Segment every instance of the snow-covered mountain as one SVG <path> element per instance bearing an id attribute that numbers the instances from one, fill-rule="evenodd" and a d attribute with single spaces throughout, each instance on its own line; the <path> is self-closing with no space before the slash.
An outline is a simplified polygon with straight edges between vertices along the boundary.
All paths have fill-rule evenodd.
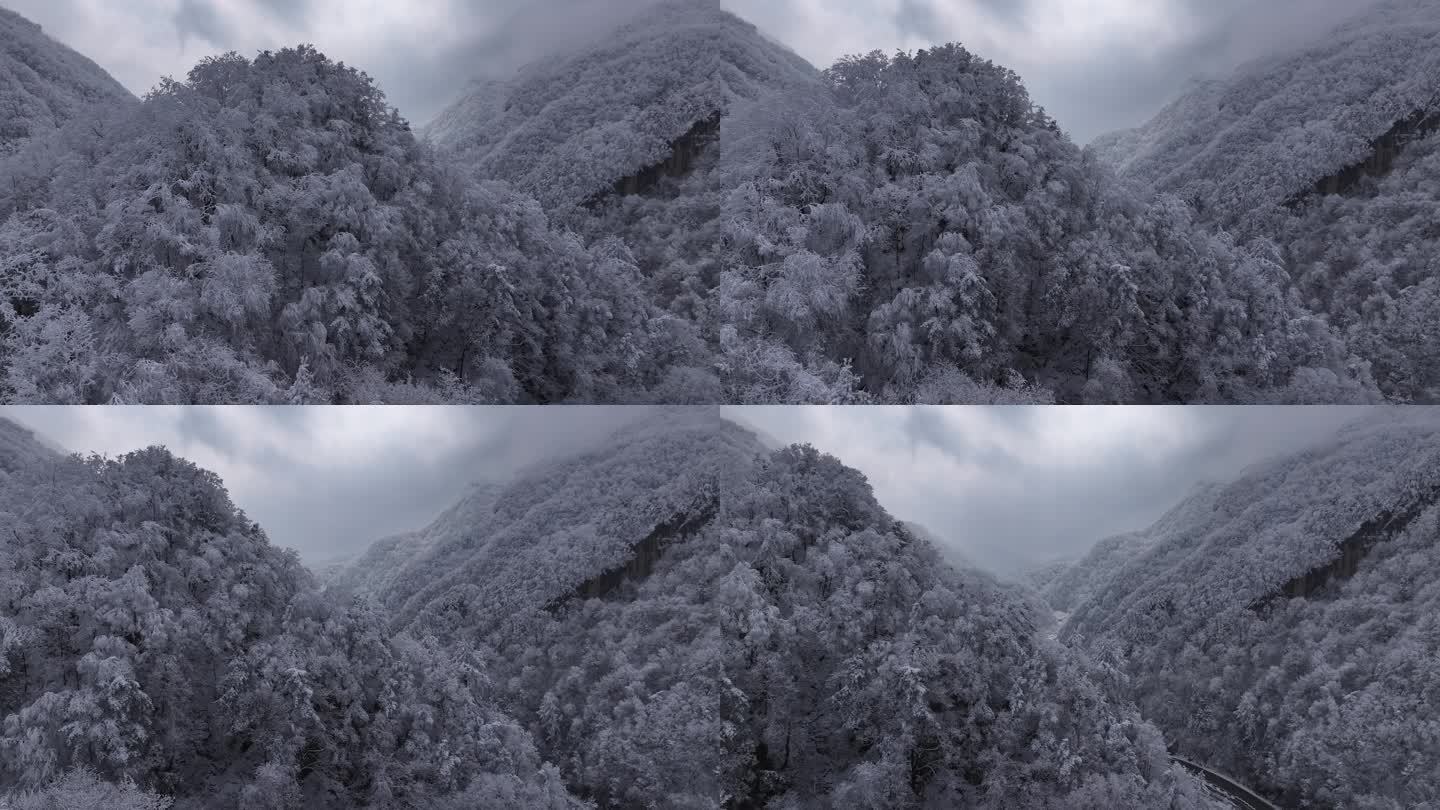
<path id="1" fill-rule="evenodd" d="M 1353 356 L 1349 367 L 1366 371 L 1388 398 L 1408 402 L 1440 402 L 1440 333 L 1429 327 L 1440 301 L 1440 238 L 1432 226 L 1440 212 L 1436 188 L 1440 165 L 1440 6 L 1428 0 L 1385 0 L 1306 48 L 1247 65 L 1229 78 L 1202 82 L 1143 127 L 1098 140 L 1094 149 L 1142 188 L 1180 195 L 1223 237 L 1266 245 L 1283 278 L 1284 295 L 1324 318 L 1344 337 Z"/>
<path id="2" fill-rule="evenodd" d="M 1199 200 L 1222 216 L 1239 220 L 1247 211 L 1263 205 L 1277 205 L 1312 192 L 1337 192 L 1360 180 L 1359 172 L 1347 177 L 1346 168 L 1368 165 L 1377 170 L 1390 164 L 1404 140 L 1382 141 L 1391 131 L 1408 126 L 1434 132 L 1440 102 L 1440 7 L 1428 0 L 1386 0 L 1332 31 L 1328 36 L 1294 52 L 1279 54 L 1246 64 L 1228 78 L 1199 82 L 1144 126 L 1098 138 L 1091 146 L 1126 174 L 1159 188 Z"/>
<path id="3" fill-rule="evenodd" d="M 1404 211 L 1365 209 L 1368 255 L 1327 255 L 1344 229 L 1314 228 L 1316 260 L 1297 272 L 1269 241 L 1207 231 L 1208 221 L 1180 202 L 1119 185 L 1033 102 L 1017 74 L 953 43 L 915 52 L 845 58 L 821 73 L 713 0 L 636 1 L 647 11 L 577 50 L 552 52 L 507 79 L 477 84 L 434 123 L 424 144 L 368 76 L 307 46 L 209 59 L 121 111 L 32 143 L 0 164 L 0 398 L 23 402 L 944 403 L 967 402 L 1358 402 L 1440 396 L 1440 344 L 1422 316 L 1440 295 L 1423 261 L 1405 252 L 1432 220 L 1422 172 L 1404 191 Z M 1407 147 L 1399 162 L 1421 160 L 1423 150 Z"/>
<path id="4" fill-rule="evenodd" d="M 316 588 L 294 553 L 271 546 L 262 530 L 233 505 L 218 477 L 156 446 L 111 459 L 67 456 L 18 463 L 10 448 L 40 444 L 8 420 L 0 422 L 0 522 L 6 533 L 0 548 L 0 807 L 129 810 L 280 807 L 355 808 L 433 808 L 518 807 L 565 810 L 587 807 L 568 793 L 557 770 L 539 760 L 532 740 L 500 709 L 472 651 L 389 634 L 381 616 L 365 605 L 330 599 Z"/>
<path id="5" fill-rule="evenodd" d="M 14 472 L 48 460 L 57 460 L 63 455 L 62 451 L 47 439 L 38 435 L 28 428 L 9 419 L 0 418 L 0 470 Z"/>
<path id="6" fill-rule="evenodd" d="M 1201 484 L 1178 505 L 1146 529 L 1122 534 L 1100 540 L 1082 558 L 1052 572 L 1041 586 L 1041 593 L 1054 610 L 1068 612 L 1086 601 L 1125 566 L 1140 557 L 1154 545 L 1171 540 L 1176 533 L 1190 531 L 1198 519 L 1216 508 L 1216 500 L 1221 489 L 1218 484 Z"/>
<path id="7" fill-rule="evenodd" d="M 359 560 L 350 587 L 380 599 L 396 633 L 436 637 L 446 645 L 480 644 L 492 652 L 490 675 L 506 688 L 506 704 L 577 791 L 602 806 L 836 807 L 1106 806 L 1199 805 L 1191 783 L 1168 769 L 1161 744 L 1097 669 L 1042 639 L 1033 606 L 983 574 L 955 569 L 926 538 L 884 512 L 861 474 L 807 447 L 767 449 L 754 435 L 707 408 L 621 430 L 609 445 L 530 471 L 502 487 L 472 496 L 420 534 L 385 541 Z M 1082 752 L 1080 764 L 1060 765 L 1060 751 Z M 376 577 L 368 569 L 383 564 L 396 572 Z M 1036 754 L 1034 739 L 1051 740 Z"/>
<path id="8" fill-rule="evenodd" d="M 634 20 L 575 53 L 529 65 L 511 80 L 482 80 L 426 127 L 427 135 L 441 147 L 461 153 L 480 175 L 508 180 L 550 205 L 581 203 L 611 190 L 634 193 L 666 175 L 682 174 L 691 169 L 706 147 L 717 142 L 724 117 L 733 102 L 790 85 L 818 83 L 817 71 L 799 57 L 761 35 L 755 27 L 720 9 L 719 0 L 668 0 L 646 10 Z"/>
<path id="9" fill-rule="evenodd" d="M 523 807 L 550 810 L 670 807 L 1123 808 L 1205 808 L 1196 783 L 1167 762 L 1163 737 L 1139 718 L 1109 671 L 1037 633 L 1034 608 L 987 578 L 945 565 L 934 547 L 884 512 L 861 474 L 806 446 L 768 450 L 751 434 L 707 408 L 663 414 L 619 430 L 610 441 L 473 492 L 424 531 L 384 542 L 355 565 L 390 567 L 320 590 L 293 552 L 279 550 L 231 503 L 219 478 L 156 446 L 112 459 L 72 456 L 0 474 L 0 512 L 9 535 L 0 553 L 0 804 L 138 809 L 257 808 Z"/>
<path id="10" fill-rule="evenodd" d="M 1073 590 L 1077 603 L 1061 634 L 1062 639 L 1082 638 L 1094 649 L 1111 649 L 1123 660 L 1142 710 L 1183 752 L 1247 779 L 1285 806 L 1342 807 L 1421 807 L 1440 794 L 1440 681 L 1435 664 L 1440 646 L 1440 418 L 1433 409 L 1408 409 L 1373 415 L 1321 446 L 1253 469 L 1239 480 L 1204 494 L 1206 508 L 1176 510 L 1119 566 L 1104 563 L 1103 549 L 1082 565 L 1112 570 L 1107 577 L 1085 572 L 1091 586 Z"/>
<path id="11" fill-rule="evenodd" d="M 0 7 L 0 157 L 11 154 L 33 137 L 51 132 L 94 105 L 135 101 L 134 96 L 94 62 L 46 35 L 39 25 L 6 8 Z"/>
<path id="12" fill-rule="evenodd" d="M 524 471 L 509 483 L 480 485 L 423 531 L 381 541 L 360 558 L 340 583 L 371 593 L 393 612 L 397 628 L 411 624 L 421 612 L 442 603 L 451 608 L 463 603 L 465 613 L 495 617 L 517 633 L 545 607 L 604 570 L 626 565 L 636 552 L 635 544 L 655 527 L 677 518 L 682 522 L 713 512 L 720 484 L 735 466 L 761 451 L 754 438 L 721 419 L 713 407 L 666 412 L 619 432 L 599 449 Z"/>

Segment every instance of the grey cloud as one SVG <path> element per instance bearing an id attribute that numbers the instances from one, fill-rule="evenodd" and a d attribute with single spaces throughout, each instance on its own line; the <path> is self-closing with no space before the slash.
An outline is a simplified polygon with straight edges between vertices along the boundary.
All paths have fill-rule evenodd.
<path id="1" fill-rule="evenodd" d="M 215 410 L 207 407 L 184 408 L 177 427 L 181 435 L 184 439 L 209 446 L 226 457 L 233 458 L 237 455 L 236 437 L 231 430 L 227 430 Z"/>
<path id="2" fill-rule="evenodd" d="M 307 462 L 296 452 L 286 462 L 261 460 L 275 475 L 249 512 L 279 543 L 299 549 L 310 558 L 355 554 L 382 537 L 423 527 L 451 505 L 476 481 L 504 479 L 535 463 L 583 451 L 631 421 L 643 418 L 644 408 L 444 408 L 445 440 L 441 448 L 415 446 L 415 437 L 398 436 L 382 456 L 345 466 Z M 310 419 L 325 419 L 325 408 L 308 408 Z M 426 418 L 430 408 L 416 408 L 417 418 Z"/>
<path id="3" fill-rule="evenodd" d="M 1033 7 L 1032 0 L 973 0 L 974 3 L 989 13 L 993 18 L 1014 26 L 1023 26 L 1027 14 L 1029 14 Z"/>
<path id="4" fill-rule="evenodd" d="M 1040 427 L 1046 408 L 1041 406 L 1013 406 L 1009 407 L 996 407 L 984 409 L 987 420 L 999 430 L 1019 435 L 1031 435 Z"/>
<path id="5" fill-rule="evenodd" d="M 250 2 L 261 7 L 293 25 L 303 24 L 311 19 L 311 13 L 313 9 L 311 0 L 247 0 Z"/>
<path id="6" fill-rule="evenodd" d="M 303 435 L 311 423 L 311 418 L 322 411 L 304 406 L 271 406 L 265 412 L 272 423 L 287 433 Z"/>
<path id="7" fill-rule="evenodd" d="M 1328 436 L 1352 420 L 1363 417 L 1364 408 L 1214 408 L 1190 407 L 1169 409 L 1186 439 L 1178 448 L 1160 456 L 1139 443 L 1121 444 L 1079 468 L 1055 467 L 1038 456 L 1007 478 L 1002 475 L 972 491 L 932 502 L 941 514 L 963 516 L 965 532 L 951 535 L 978 560 L 995 559 L 998 568 L 1084 554 L 1097 539 L 1145 527 L 1186 496 L 1201 481 L 1231 482 L 1247 467 L 1298 450 Z"/>
<path id="8" fill-rule="evenodd" d="M 237 29 L 231 21 L 233 12 L 250 10 L 279 19 L 295 30 L 304 30 L 309 23 L 312 9 L 311 0 L 227 0 L 182 0 L 172 17 L 182 42 L 189 36 L 196 36 L 219 48 L 229 48 L 237 39 Z"/>
<path id="9" fill-rule="evenodd" d="M 455 2 L 454 30 L 474 32 L 454 45 L 433 49 L 410 40 L 404 31 L 378 40 L 364 64 L 356 63 L 375 78 L 392 102 L 413 122 L 423 125 L 458 98 L 470 80 L 481 78 L 502 78 L 552 54 L 574 50 L 611 32 L 660 0 L 548 0 L 534 3 L 527 0 L 493 0 L 483 3 Z"/>
<path id="10" fill-rule="evenodd" d="M 897 30 L 902 34 L 928 38 L 941 28 L 938 15 L 929 0 L 901 0 L 894 18 Z"/>
<path id="11" fill-rule="evenodd" d="M 1090 60 L 1046 72 L 1028 71 L 1024 76 L 1033 95 L 1079 143 L 1085 143 L 1102 133 L 1139 125 L 1180 94 L 1194 78 L 1222 78 L 1244 63 L 1284 53 L 1311 41 L 1381 0 L 1275 0 L 1258 4 L 1248 0 L 1173 0 L 1174 7 L 1186 13 L 1185 38 L 1177 47 L 1154 53 L 1145 42 L 1125 41 L 1097 42 Z"/>
<path id="12" fill-rule="evenodd" d="M 968 435 L 946 421 L 942 408 L 916 406 L 905 409 L 903 428 L 910 442 L 913 456 L 914 449 L 920 445 L 930 446 L 960 464 L 978 466 L 993 470 L 1007 470 L 1018 464 L 1018 460 L 1003 448 L 978 436 Z"/>
<path id="13" fill-rule="evenodd" d="M 173 16 L 173 21 L 182 44 L 189 36 L 199 37 L 218 47 L 225 47 L 232 40 L 233 32 L 222 14 L 210 0 L 181 0 L 180 4 Z"/>

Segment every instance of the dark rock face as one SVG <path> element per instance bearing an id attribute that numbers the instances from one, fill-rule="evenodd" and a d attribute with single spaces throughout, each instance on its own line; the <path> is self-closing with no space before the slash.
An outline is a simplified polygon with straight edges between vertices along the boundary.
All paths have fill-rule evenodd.
<path id="1" fill-rule="evenodd" d="M 1401 533 L 1421 514 L 1440 499 L 1440 486 L 1435 486 L 1422 493 L 1410 503 L 1379 514 L 1362 524 L 1355 532 L 1340 543 L 1337 555 L 1330 562 L 1317 566 L 1285 583 L 1279 590 L 1252 605 L 1253 609 L 1260 609 L 1284 598 L 1311 597 L 1333 582 L 1340 582 L 1355 575 L 1361 562 L 1376 545 Z"/>
<path id="2" fill-rule="evenodd" d="M 674 540 L 692 535 L 710 522 L 717 512 L 718 504 L 711 502 L 695 513 L 680 513 L 656 526 L 652 532 L 632 547 L 630 558 L 623 563 L 585 581 L 568 594 L 547 606 L 548 610 L 555 611 L 574 600 L 603 599 L 627 583 L 638 583 L 650 575 L 668 545 Z"/>
<path id="3" fill-rule="evenodd" d="M 1293 208 L 1316 196 L 1348 194 L 1367 178 L 1383 177 L 1391 171 L 1395 162 L 1409 144 L 1440 131 L 1440 112 L 1420 109 L 1398 122 L 1388 131 L 1371 142 L 1369 153 L 1363 159 L 1319 180 L 1309 189 L 1287 200 L 1285 206 Z"/>
<path id="4" fill-rule="evenodd" d="M 722 113 L 717 110 L 707 117 L 696 122 L 687 132 L 671 143 L 671 151 L 669 157 L 662 161 L 616 181 L 611 192 L 616 195 L 639 195 L 648 193 L 667 178 L 679 179 L 689 175 L 696 167 L 704 152 L 719 141 Z"/>

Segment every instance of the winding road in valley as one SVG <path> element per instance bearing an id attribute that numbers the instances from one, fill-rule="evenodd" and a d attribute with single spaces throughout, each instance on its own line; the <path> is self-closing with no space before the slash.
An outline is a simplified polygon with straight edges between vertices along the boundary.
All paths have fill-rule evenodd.
<path id="1" fill-rule="evenodd" d="M 1227 802 L 1233 807 L 1239 810 L 1280 810 L 1277 805 L 1273 804 L 1232 778 L 1186 759 L 1172 755 L 1171 759 L 1202 779 L 1206 788 L 1213 796 Z"/>

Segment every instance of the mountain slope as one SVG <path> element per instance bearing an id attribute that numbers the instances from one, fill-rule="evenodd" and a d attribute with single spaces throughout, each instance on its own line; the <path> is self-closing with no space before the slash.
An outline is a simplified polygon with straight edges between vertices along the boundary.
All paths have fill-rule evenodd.
<path id="1" fill-rule="evenodd" d="M 377 542 L 340 581 L 345 587 L 370 593 L 396 614 L 396 626 L 405 626 L 440 594 L 456 594 L 467 610 L 505 616 L 522 633 L 524 608 L 538 609 L 567 593 L 594 574 L 625 561 L 632 552 L 632 542 L 677 513 L 712 502 L 723 472 L 747 454 L 760 452 L 747 435 L 727 429 L 714 408 L 662 411 L 643 425 L 623 430 L 597 450 L 527 470 L 508 483 L 479 486 L 423 531 Z"/>
<path id="2" fill-rule="evenodd" d="M 1296 52 L 1253 62 L 1226 80 L 1201 82 L 1141 128 L 1098 138 L 1093 147 L 1126 174 L 1162 190 L 1179 192 L 1201 201 L 1220 216 L 1239 221 L 1244 213 L 1263 205 L 1277 205 L 1313 189 L 1350 166 L 1370 160 L 1379 138 L 1417 113 L 1440 113 L 1440 96 L 1435 89 L 1440 79 L 1440 9 L 1427 0 L 1388 0 L 1334 30 L 1328 37 Z"/>
<path id="3" fill-rule="evenodd" d="M 0 165 L 0 218 L 0 248 L 0 399 L 41 403 L 482 402 L 618 400 L 638 397 L 647 384 L 622 377 L 658 375 L 649 352 L 651 306 L 638 290 L 639 274 L 620 250 L 587 247 L 555 228 L 535 200 L 496 183 L 472 183 L 435 158 L 367 75 L 304 46 L 244 58 L 234 53 L 205 59 L 181 81 L 164 81 L 142 102 L 90 126 L 67 128 L 52 149 L 48 141 Z M 43 171 L 12 167 L 32 157 Z"/>
<path id="4" fill-rule="evenodd" d="M 942 561 L 935 547 L 884 512 L 861 474 L 805 446 L 768 451 L 749 433 L 707 409 L 620 432 L 611 446 L 527 473 L 452 526 L 444 541 L 420 536 L 410 556 L 388 544 L 372 561 L 404 559 L 408 574 L 385 581 L 375 594 L 393 610 L 395 630 L 488 648 L 493 677 L 507 688 L 507 706 L 561 768 L 572 790 L 602 807 L 695 806 L 734 808 L 1200 806 L 1191 781 L 1168 768 L 1159 736 L 1136 717 L 1101 670 L 1039 638 L 1033 609 L 983 575 L 958 571 Z"/>
<path id="5" fill-rule="evenodd" d="M 1440 796 L 1440 683 L 1433 663 L 1440 654 L 1440 589 L 1434 585 L 1440 554 L 1440 416 L 1425 408 L 1374 414 L 1323 446 L 1259 468 L 1215 493 L 1213 509 L 1196 512 L 1130 562 L 1074 609 L 1061 638 L 1083 637 L 1096 649 L 1114 649 L 1123 658 L 1144 716 L 1155 721 L 1185 753 L 1245 778 L 1283 805 L 1327 807 L 1420 807 Z"/>
<path id="6" fill-rule="evenodd" d="M 721 10 L 717 0 L 671 0 L 658 5 L 578 55 L 527 67 L 511 80 L 479 82 L 427 127 L 427 135 L 443 148 L 458 152 L 483 176 L 508 180 L 550 206 L 579 203 L 611 190 L 633 193 L 644 189 L 665 175 L 687 173 L 705 148 L 717 140 L 722 119 L 733 99 L 754 97 L 762 88 L 815 81 L 815 70 L 798 57 L 761 36 L 754 27 Z"/>
<path id="7" fill-rule="evenodd" d="M 47 440 L 25 427 L 9 419 L 0 417 L 0 471 L 15 472 L 26 469 L 43 462 L 59 460 L 64 454 Z"/>
<path id="8" fill-rule="evenodd" d="M 1144 530 L 1117 535 L 1100 541 L 1082 558 L 1066 566 L 1041 585 L 1041 593 L 1054 610 L 1068 612 L 1086 601 L 1099 590 L 1122 568 L 1141 556 L 1153 546 L 1169 539 L 1177 532 L 1185 530 L 1202 515 L 1213 510 L 1220 490 L 1218 485 L 1206 484 L 1200 486 L 1180 504 Z"/>
<path id="9" fill-rule="evenodd" d="M 58 128 L 92 105 L 135 101 L 133 95 L 95 63 L 44 34 L 40 26 L 5 8 L 0 8 L 0 158 L 17 151 L 27 140 Z"/>
<path id="10" fill-rule="evenodd" d="M 1204 222 L 1226 233 L 1279 246 L 1271 253 L 1284 273 L 1285 295 L 1326 320 L 1343 335 L 1354 357 L 1349 366 L 1369 372 L 1382 393 L 1399 402 L 1440 402 L 1440 338 L 1428 325 L 1440 296 L 1440 239 L 1432 225 L 1440 211 L 1435 189 L 1440 172 L 1440 7 L 1425 0 L 1386 0 L 1306 49 L 1244 67 L 1228 80 L 1201 83 L 1142 128 L 1098 140 L 1094 149 L 1142 187 L 1177 194 L 1193 204 Z"/>

